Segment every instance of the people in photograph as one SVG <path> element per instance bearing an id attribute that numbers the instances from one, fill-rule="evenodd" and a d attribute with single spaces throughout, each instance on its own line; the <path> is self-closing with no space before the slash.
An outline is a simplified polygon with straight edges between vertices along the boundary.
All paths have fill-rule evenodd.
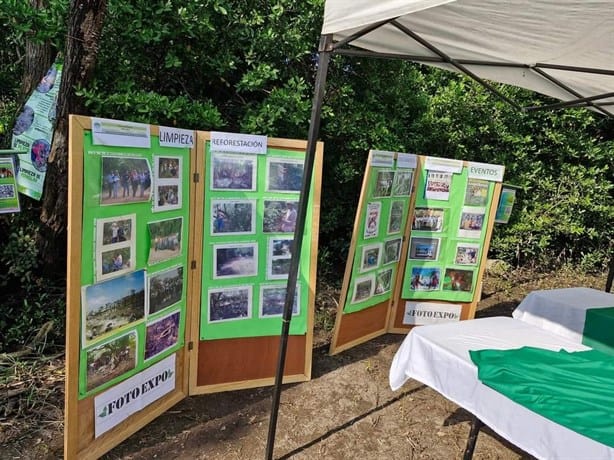
<path id="1" fill-rule="evenodd" d="M 131 173 L 131 178 L 130 176 L 132 191 L 132 197 L 135 198 L 138 190 L 139 182 L 139 174 L 137 170 L 133 169 Z"/>
<path id="2" fill-rule="evenodd" d="M 119 193 L 120 179 L 119 171 L 115 170 L 112 174 L 112 198 L 118 198 Z"/>
<path id="3" fill-rule="evenodd" d="M 122 198 L 126 198 L 130 196 L 130 173 L 128 169 L 124 170 L 121 176 L 121 181 L 120 181 L 122 189 Z"/>
<path id="4" fill-rule="evenodd" d="M 282 214 L 281 229 L 282 232 L 294 232 L 296 223 L 297 216 L 297 212 L 293 203 L 287 201 L 286 205 L 286 209 L 283 215 Z"/>
<path id="5" fill-rule="evenodd" d="M 118 222 L 113 222 L 111 226 L 111 243 L 116 243 L 119 241 L 118 239 L 119 225 L 116 223 Z"/>
<path id="6" fill-rule="evenodd" d="M 219 233 L 224 231 L 225 220 L 226 218 L 226 214 L 222 209 L 218 208 L 217 207 L 216 213 L 214 218 L 215 218 L 214 224 L 216 233 Z"/>
<path id="7" fill-rule="evenodd" d="M 113 184 L 113 171 L 109 171 L 105 177 L 104 180 L 105 186 L 108 192 L 108 198 L 112 198 Z"/>
<path id="8" fill-rule="evenodd" d="M 113 271 L 117 271 L 122 269 L 123 267 L 123 259 L 122 254 L 118 252 L 115 256 L 113 260 Z"/>

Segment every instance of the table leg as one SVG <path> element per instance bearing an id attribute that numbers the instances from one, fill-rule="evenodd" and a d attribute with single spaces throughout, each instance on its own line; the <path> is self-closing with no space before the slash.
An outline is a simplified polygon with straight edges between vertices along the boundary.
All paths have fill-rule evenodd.
<path id="1" fill-rule="evenodd" d="M 475 446 L 480 429 L 484 426 L 483 422 L 474 415 L 472 415 L 472 420 L 471 427 L 465 451 L 463 456 L 463 460 L 470 460 L 472 459 Z"/>

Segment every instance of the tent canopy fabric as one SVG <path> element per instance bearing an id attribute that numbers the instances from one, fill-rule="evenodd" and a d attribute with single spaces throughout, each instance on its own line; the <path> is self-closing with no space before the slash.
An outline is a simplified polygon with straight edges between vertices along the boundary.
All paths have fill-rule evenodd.
<path id="1" fill-rule="evenodd" d="M 563 105 L 587 106 L 611 117 L 614 111 L 614 0 L 379 0 L 326 0 L 322 34 L 332 36 L 332 47 L 334 52 L 401 58 L 467 74 L 479 81 L 487 80 L 519 86 L 564 101 L 575 101 Z"/>

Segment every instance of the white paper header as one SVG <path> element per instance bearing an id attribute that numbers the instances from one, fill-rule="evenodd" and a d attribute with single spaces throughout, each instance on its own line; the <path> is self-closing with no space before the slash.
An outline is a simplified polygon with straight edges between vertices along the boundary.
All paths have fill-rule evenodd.
<path id="1" fill-rule="evenodd" d="M 267 136 L 242 134 L 237 133 L 211 132 L 211 137 L 210 142 L 211 148 L 211 152 L 228 152 L 254 154 L 266 154 L 267 150 Z"/>
<path id="2" fill-rule="evenodd" d="M 427 157 L 425 161 L 425 169 L 431 171 L 438 171 L 456 173 L 460 173 L 462 170 L 463 164 L 462 160 L 447 159 L 443 158 L 431 157 Z"/>
<path id="3" fill-rule="evenodd" d="M 468 162 L 468 178 L 473 178 L 480 179 L 497 182 L 502 182 L 505 168 L 504 166 L 473 162 Z"/>
<path id="4" fill-rule="evenodd" d="M 183 148 L 192 148 L 194 144 L 194 131 L 183 129 L 160 126 L 159 129 L 159 140 L 160 146 L 166 147 Z"/>
<path id="5" fill-rule="evenodd" d="M 161 397 L 175 389 L 176 376 L 175 369 L 175 362 L 176 354 L 174 353 L 170 356 L 99 395 L 94 398 L 95 410 L 95 437 L 97 438 L 120 423 L 131 415 L 141 410 Z"/>
<path id="6" fill-rule="evenodd" d="M 131 147 L 150 148 L 151 144 L 150 140 L 150 125 L 146 124 L 100 118 L 92 118 L 92 142 L 96 145 Z"/>
<path id="7" fill-rule="evenodd" d="M 417 155 L 413 154 L 405 153 L 397 153 L 397 168 L 406 168 L 415 169 L 417 166 Z"/>
<path id="8" fill-rule="evenodd" d="M 421 302 L 417 302 L 407 301 L 405 305 L 405 310 L 402 324 L 411 325 L 436 324 L 460 321 L 462 305 L 456 304 Z"/>
<path id="9" fill-rule="evenodd" d="M 394 157 L 395 153 L 388 151 L 370 150 L 370 164 L 373 168 L 374 166 L 381 167 L 394 167 Z"/>

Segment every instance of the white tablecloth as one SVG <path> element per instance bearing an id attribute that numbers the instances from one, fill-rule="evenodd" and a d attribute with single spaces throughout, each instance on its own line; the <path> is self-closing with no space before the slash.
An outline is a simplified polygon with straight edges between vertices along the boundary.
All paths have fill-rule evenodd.
<path id="1" fill-rule="evenodd" d="M 390 386 L 395 390 L 411 377 L 433 388 L 444 396 L 472 413 L 497 433 L 533 456 L 545 459 L 614 460 L 614 449 L 557 424 L 514 402 L 498 392 L 482 384 L 477 378 L 477 368 L 470 359 L 469 350 L 490 349 L 508 349 L 530 346 L 553 350 L 564 349 L 570 351 L 585 350 L 589 347 L 533 325 L 507 317 L 492 317 L 455 323 L 421 326 L 412 329 L 401 345 L 393 360 L 390 371 Z"/>
<path id="2" fill-rule="evenodd" d="M 513 313 L 513 318 L 535 325 L 545 330 L 553 332 L 578 343 L 582 343 L 582 334 L 584 327 L 586 310 L 590 308 L 607 307 L 614 307 L 614 295 L 606 292 L 593 289 L 580 287 L 548 290 L 533 291 L 520 303 Z"/>

